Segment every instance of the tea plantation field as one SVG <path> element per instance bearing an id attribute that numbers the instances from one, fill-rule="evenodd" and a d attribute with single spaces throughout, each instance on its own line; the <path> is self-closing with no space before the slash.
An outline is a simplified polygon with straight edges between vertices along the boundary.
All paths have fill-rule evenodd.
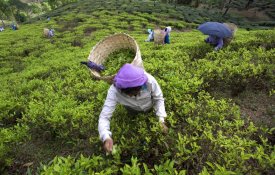
<path id="1" fill-rule="evenodd" d="M 125 11 L 99 9 L 88 11 L 79 11 L 76 5 L 93 6 L 86 1 L 81 4 L 75 4 L 61 8 L 62 14 L 56 11 L 49 21 L 43 19 L 20 25 L 20 29 L 16 31 L 8 29 L 0 33 L 0 174 L 103 174 L 148 174 L 199 174 L 203 175 L 214 174 L 273 174 L 275 165 L 275 130 L 275 29 L 259 30 L 246 30 L 240 27 L 235 38 L 229 46 L 217 52 L 203 41 L 206 36 L 196 30 L 198 23 L 191 23 L 161 14 L 134 11 L 130 13 Z M 116 150 L 110 155 L 106 155 L 102 148 L 97 129 L 97 123 L 109 86 L 106 82 L 93 80 L 87 68 L 79 62 L 86 61 L 93 46 L 106 36 L 119 32 L 129 34 L 136 40 L 140 48 L 145 70 L 156 78 L 162 89 L 165 99 L 169 132 L 163 135 L 155 113 L 141 114 L 134 118 L 129 115 L 124 107 L 118 106 L 111 120 L 111 127 Z M 168 25 L 172 26 L 171 45 L 155 45 L 151 42 L 143 42 L 147 37 L 147 28 L 164 27 Z M 55 29 L 55 36 L 49 39 L 42 36 L 44 27 L 51 27 Z M 118 65 L 113 65 L 114 68 L 119 69 Z"/>

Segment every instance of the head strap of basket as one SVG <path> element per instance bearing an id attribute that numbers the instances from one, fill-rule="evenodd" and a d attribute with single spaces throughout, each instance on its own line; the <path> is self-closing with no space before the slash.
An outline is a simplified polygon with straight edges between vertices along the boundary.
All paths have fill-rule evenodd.
<path id="1" fill-rule="evenodd" d="M 235 36 L 236 32 L 238 29 L 237 25 L 233 23 L 222 23 L 225 25 L 232 31 L 232 37 L 234 37 Z"/>
<path id="2" fill-rule="evenodd" d="M 165 33 L 165 32 L 160 29 L 155 29 L 154 32 L 154 43 L 157 44 L 163 44 L 164 43 Z"/>
<path id="3" fill-rule="evenodd" d="M 103 39 L 94 46 L 91 51 L 87 59 L 97 64 L 103 64 L 106 60 L 108 56 L 112 53 L 121 49 L 129 49 L 134 50 L 136 54 L 131 63 L 132 64 L 139 67 L 143 68 L 143 62 L 141 57 L 141 53 L 138 45 L 134 38 L 126 34 L 122 33 L 116 33 L 118 34 L 111 35 Z M 96 79 L 103 80 L 109 83 L 112 83 L 115 76 L 116 75 L 113 75 L 101 76 L 100 73 L 94 70 L 90 70 L 92 76 Z"/>

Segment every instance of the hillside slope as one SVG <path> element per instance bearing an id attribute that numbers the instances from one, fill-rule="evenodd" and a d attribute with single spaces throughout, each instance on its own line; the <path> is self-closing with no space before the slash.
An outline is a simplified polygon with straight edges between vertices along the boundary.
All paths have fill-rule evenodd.
<path id="1" fill-rule="evenodd" d="M 275 26 L 272 16 L 266 18 L 258 19 L 254 16 L 247 16 L 249 11 L 245 12 L 243 9 L 242 12 L 236 13 L 232 13 L 230 9 L 228 15 L 223 16 L 224 11 L 216 8 L 193 8 L 185 6 L 180 5 L 166 4 L 158 2 L 154 3 L 153 1 L 125 0 L 111 0 L 105 1 L 95 0 L 91 1 L 87 0 L 81 0 L 76 3 L 69 4 L 55 10 L 44 16 L 44 18 L 49 15 L 50 16 L 58 16 L 69 13 L 76 14 L 80 13 L 88 15 L 95 11 L 107 10 L 109 11 L 126 12 L 131 14 L 140 13 L 145 13 L 152 17 L 151 20 L 158 25 L 167 25 L 166 21 L 170 19 L 176 20 L 176 22 L 181 22 L 197 24 L 197 25 L 206 21 L 232 22 L 244 28 L 269 28 Z M 256 12 L 260 13 L 268 11 L 272 14 L 274 12 L 271 10 L 267 10 L 273 7 L 273 4 L 268 4 L 261 2 L 255 3 L 258 7 Z M 238 7 L 244 7 L 243 1 L 234 2 L 233 6 L 231 9 L 235 12 Z M 192 27 L 192 25 L 184 26 L 186 25 L 181 25 L 177 26 L 175 22 L 173 27 L 180 30 Z M 33 19 L 36 20 L 41 19 L 41 17 Z M 250 7 L 254 7 L 254 3 L 253 5 Z M 263 11 L 264 8 L 267 11 Z M 255 20 L 251 20 L 252 17 Z"/>

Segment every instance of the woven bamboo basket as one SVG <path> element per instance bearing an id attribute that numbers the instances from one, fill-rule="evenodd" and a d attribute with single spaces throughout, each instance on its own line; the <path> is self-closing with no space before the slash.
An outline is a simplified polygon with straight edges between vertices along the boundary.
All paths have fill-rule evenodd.
<path id="1" fill-rule="evenodd" d="M 132 64 L 139 67 L 144 68 L 143 66 L 143 62 L 141 57 L 141 53 L 138 45 L 134 38 L 124 33 L 119 33 L 107 37 L 102 40 L 95 45 L 92 49 L 87 59 L 97 64 L 105 65 L 103 63 L 105 62 L 108 56 L 112 53 L 121 49 L 129 49 L 134 50 L 136 54 L 131 63 Z M 115 75 L 101 76 L 100 73 L 95 70 L 90 70 L 91 74 L 94 78 L 99 80 L 103 80 L 111 84 L 116 74 Z"/>
<path id="2" fill-rule="evenodd" d="M 238 29 L 237 25 L 236 25 L 233 23 L 222 23 L 225 25 L 229 28 L 230 28 L 230 29 L 232 32 L 232 37 L 225 38 L 223 39 L 224 45 L 226 45 L 230 44 L 230 43 L 233 39 L 234 38 L 236 33 Z"/>
<path id="3" fill-rule="evenodd" d="M 154 32 L 154 43 L 157 44 L 164 44 L 165 32 L 159 29 L 155 29 Z"/>
<path id="4" fill-rule="evenodd" d="M 44 27 L 43 32 L 44 37 L 49 38 L 50 38 L 49 32 L 51 31 L 47 28 L 45 28 Z"/>

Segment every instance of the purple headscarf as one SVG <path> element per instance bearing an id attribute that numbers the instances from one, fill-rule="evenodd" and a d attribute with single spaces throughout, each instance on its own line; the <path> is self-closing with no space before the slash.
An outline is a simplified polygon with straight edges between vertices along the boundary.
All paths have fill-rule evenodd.
<path id="1" fill-rule="evenodd" d="M 143 69 L 127 63 L 128 64 L 124 64 L 120 69 L 114 79 L 114 84 L 117 88 L 121 89 L 135 87 L 142 86 L 148 79 Z"/>

